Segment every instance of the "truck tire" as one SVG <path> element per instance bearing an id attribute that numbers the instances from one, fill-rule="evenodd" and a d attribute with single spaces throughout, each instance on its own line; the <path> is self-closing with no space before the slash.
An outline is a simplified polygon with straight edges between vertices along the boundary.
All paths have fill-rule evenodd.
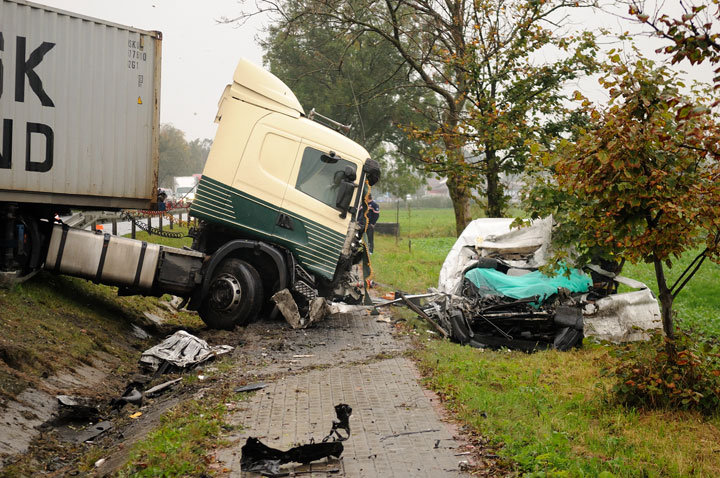
<path id="1" fill-rule="evenodd" d="M 210 328 L 230 330 L 239 325 L 244 325 L 256 317 L 262 305 L 263 289 L 259 274 L 255 268 L 243 260 L 228 257 L 217 269 L 213 275 L 208 293 L 198 311 L 201 318 Z"/>

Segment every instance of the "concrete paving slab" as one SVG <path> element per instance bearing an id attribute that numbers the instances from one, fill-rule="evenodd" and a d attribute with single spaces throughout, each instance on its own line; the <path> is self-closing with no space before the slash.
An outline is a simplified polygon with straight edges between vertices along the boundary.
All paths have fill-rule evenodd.
<path id="1" fill-rule="evenodd" d="M 326 459 L 308 465 L 288 464 L 282 468 L 292 476 L 397 477 L 432 477 L 463 476 L 458 464 L 466 457 L 458 456 L 460 443 L 454 438 L 452 426 L 442 420 L 438 412 L 439 398 L 420 386 L 420 375 L 412 361 L 400 353 L 408 347 L 408 341 L 393 337 L 391 324 L 378 323 L 373 317 L 346 314 L 324 322 L 301 333 L 289 330 L 283 339 L 291 345 L 296 340 L 304 345 L 302 355 L 313 355 L 304 360 L 311 367 L 286 367 L 291 352 L 298 353 L 297 346 L 286 347 L 263 367 L 245 362 L 254 376 L 272 375 L 266 388 L 254 393 L 250 399 L 233 404 L 235 411 L 230 419 L 231 424 L 242 426 L 241 430 L 225 437 L 233 442 L 232 446 L 217 453 L 220 469 L 230 470 L 224 476 L 250 478 L 262 475 L 240 471 L 241 447 L 249 436 L 257 437 L 267 446 L 285 450 L 297 445 L 322 440 L 328 433 L 335 415 L 334 406 L 344 402 L 354 409 L 350 421 L 352 435 L 344 442 L 345 450 L 340 460 Z M 371 346 L 367 341 L 380 341 L 393 358 L 378 358 L 377 342 Z"/>
<path id="2" fill-rule="evenodd" d="M 351 437 L 344 442 L 345 450 L 341 460 L 328 459 L 309 466 L 286 465 L 285 470 L 316 476 L 326 476 L 329 472 L 336 476 L 359 477 L 423 477 L 462 476 L 457 465 L 462 459 L 455 456 L 458 446 L 448 425 L 439 418 L 431 400 L 438 400 L 425 393 L 418 383 L 419 376 L 412 362 L 408 358 L 399 357 L 361 365 L 341 366 L 283 377 L 256 394 L 247 402 L 241 402 L 234 418 L 244 427 L 243 431 L 231 437 L 237 444 L 223 456 L 218 456 L 231 471 L 230 476 L 251 478 L 261 475 L 240 472 L 240 448 L 250 436 L 260 438 L 263 443 L 274 448 L 285 449 L 314 440 L 319 441 L 327 434 L 335 417 L 334 405 L 345 402 L 353 408 L 351 419 Z"/>

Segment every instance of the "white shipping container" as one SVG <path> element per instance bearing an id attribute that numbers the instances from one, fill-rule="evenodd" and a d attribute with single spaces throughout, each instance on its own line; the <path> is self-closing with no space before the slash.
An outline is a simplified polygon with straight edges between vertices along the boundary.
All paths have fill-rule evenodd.
<path id="1" fill-rule="evenodd" d="M 144 31 L 20 0 L 0 0 L 0 201 L 70 205 L 76 207 L 133 208 L 148 207 L 155 199 L 157 187 L 161 49 L 162 33 Z"/>

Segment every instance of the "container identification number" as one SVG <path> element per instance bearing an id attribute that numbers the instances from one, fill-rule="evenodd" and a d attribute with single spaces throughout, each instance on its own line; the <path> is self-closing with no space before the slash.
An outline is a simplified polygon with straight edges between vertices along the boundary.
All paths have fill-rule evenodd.
<path id="1" fill-rule="evenodd" d="M 128 40 L 128 69 L 135 70 L 139 68 L 141 64 L 147 61 L 147 53 L 143 50 L 143 46 L 136 40 Z"/>

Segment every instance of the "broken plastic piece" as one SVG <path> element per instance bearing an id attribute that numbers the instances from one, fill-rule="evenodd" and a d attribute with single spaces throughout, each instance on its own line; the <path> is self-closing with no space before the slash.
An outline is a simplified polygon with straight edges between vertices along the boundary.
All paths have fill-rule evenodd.
<path id="1" fill-rule="evenodd" d="M 349 419 L 353 409 L 348 404 L 337 404 L 335 408 L 337 419 L 333 421 L 332 427 L 329 433 L 322 441 L 327 442 L 335 434 L 333 441 L 346 441 L 350 436 L 351 432 L 350 430 Z M 337 430 L 343 430 L 348 434 L 344 438 Z"/>
<path id="2" fill-rule="evenodd" d="M 340 303 L 328 302 L 325 298 L 317 297 L 311 300 L 309 304 L 308 311 L 305 317 L 301 316 L 298 306 L 293 297 L 291 292 L 286 288 L 274 294 L 271 298 L 277 306 L 277 308 L 293 329 L 302 329 L 306 328 L 312 324 L 318 322 L 331 315 L 343 313 L 351 313 L 365 310 L 369 307 L 355 305 L 351 305 Z"/>
<path id="3" fill-rule="evenodd" d="M 156 395 L 175 384 L 181 381 L 183 377 L 165 382 L 158 385 L 149 389 L 145 393 L 145 397 L 151 397 Z"/>
<path id="4" fill-rule="evenodd" d="M 102 434 L 113 428 L 112 422 L 106 421 L 102 421 L 95 424 L 89 424 L 85 427 L 79 429 L 75 427 L 71 427 L 65 426 L 58 429 L 58 436 L 64 441 L 79 443 L 83 443 L 91 441 Z"/>
<path id="5" fill-rule="evenodd" d="M 276 304 L 278 309 L 286 320 L 291 326 L 294 329 L 304 328 L 305 324 L 303 319 L 300 315 L 298 307 L 291 293 L 288 289 L 284 289 L 274 294 L 271 298 Z"/>
<path id="6" fill-rule="evenodd" d="M 132 404 L 139 406 L 143 403 L 143 394 L 138 388 L 134 387 L 130 387 L 117 402 L 120 405 L 127 403 Z"/>

